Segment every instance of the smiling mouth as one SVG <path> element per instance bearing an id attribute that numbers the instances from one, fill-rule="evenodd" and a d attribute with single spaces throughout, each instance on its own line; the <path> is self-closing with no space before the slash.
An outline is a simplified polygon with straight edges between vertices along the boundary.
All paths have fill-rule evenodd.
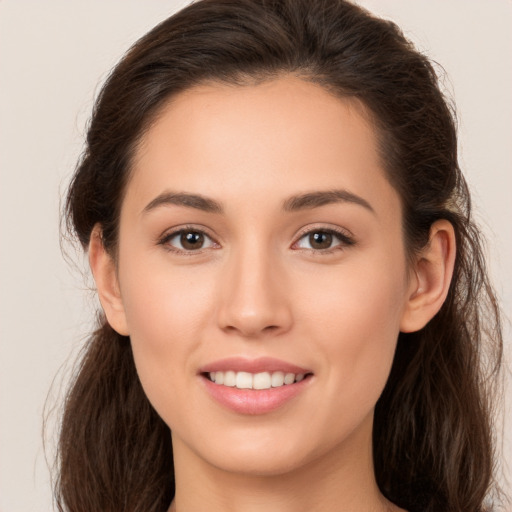
<path id="1" fill-rule="evenodd" d="M 300 382 L 313 374 L 309 373 L 286 373 L 281 371 L 252 373 L 242 371 L 238 372 L 229 370 L 227 371 L 208 372 L 203 374 L 206 378 L 218 385 L 240 389 L 264 390 L 274 388 L 278 388 Z"/>

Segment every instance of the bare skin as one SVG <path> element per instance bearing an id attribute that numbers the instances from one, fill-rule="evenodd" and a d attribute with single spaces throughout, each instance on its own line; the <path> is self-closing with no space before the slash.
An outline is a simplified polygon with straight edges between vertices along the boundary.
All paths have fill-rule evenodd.
<path id="1" fill-rule="evenodd" d="M 289 76 L 258 85 L 234 86 L 206 83 L 172 98 L 140 144 L 121 210 L 118 259 L 114 262 L 103 249 L 98 225 L 91 236 L 90 261 L 108 322 L 119 332 L 130 336 L 138 373 L 148 398 L 172 431 L 177 493 L 169 511 L 250 512 L 385 512 L 401 510 L 383 497 L 376 484 L 372 458 L 372 428 L 374 408 L 389 375 L 399 332 L 419 330 L 436 314 L 445 299 L 452 273 L 455 250 L 453 230 L 449 222 L 439 221 L 432 227 L 430 244 L 409 267 L 403 242 L 400 198 L 387 179 L 377 152 L 375 132 L 358 104 L 336 98 L 318 86 Z M 244 405 L 220 403 L 211 390 L 232 393 L 201 370 L 233 356 L 248 362 L 269 357 L 307 370 L 303 381 L 290 384 L 300 390 L 271 410 L 261 409 L 261 399 L 250 412 Z"/>

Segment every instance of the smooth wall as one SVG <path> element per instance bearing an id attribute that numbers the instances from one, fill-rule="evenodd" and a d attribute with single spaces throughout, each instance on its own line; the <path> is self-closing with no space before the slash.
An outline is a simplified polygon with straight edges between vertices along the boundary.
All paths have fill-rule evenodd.
<path id="1" fill-rule="evenodd" d="M 79 154 L 92 101 L 107 73 L 132 42 L 187 1 L 141 0 L 0 0 L 0 512 L 39 512 L 52 510 L 50 479 L 43 449 L 42 425 L 45 400 L 49 414 L 46 442 L 50 458 L 55 439 L 55 414 L 73 362 L 93 324 L 96 303 L 83 257 L 65 244 L 69 262 L 63 259 L 59 242 L 59 204 Z M 459 113 L 461 162 L 473 192 L 477 218 L 487 234 L 491 271 L 506 314 L 512 317 L 512 65 L 512 1 L 506 0 L 360 0 L 360 4 L 397 22 L 422 51 L 443 65 L 448 75 L 443 79 L 449 94 L 455 97 Z M 512 403 L 509 399 L 506 425 L 505 458 L 512 467 Z M 506 339 L 509 365 L 512 344 L 510 324 L 506 323 Z"/>

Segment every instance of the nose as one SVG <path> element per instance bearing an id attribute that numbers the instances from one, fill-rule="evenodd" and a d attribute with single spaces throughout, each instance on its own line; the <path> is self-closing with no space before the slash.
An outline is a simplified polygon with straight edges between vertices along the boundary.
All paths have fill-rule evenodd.
<path id="1" fill-rule="evenodd" d="M 276 258 L 263 249 L 242 251 L 232 255 L 226 263 L 226 271 L 223 276 L 221 287 L 222 291 L 218 307 L 218 323 L 220 328 L 226 332 L 237 334 L 245 338 L 259 338 L 283 333 L 289 330 L 292 324 L 291 299 L 286 292 L 287 288 L 285 273 Z"/>

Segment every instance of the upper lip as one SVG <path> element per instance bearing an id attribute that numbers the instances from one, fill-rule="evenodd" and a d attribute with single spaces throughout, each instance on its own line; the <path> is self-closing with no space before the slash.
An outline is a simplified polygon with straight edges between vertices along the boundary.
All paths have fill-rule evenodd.
<path id="1" fill-rule="evenodd" d="M 238 357 L 230 357 L 218 360 L 207 364 L 201 367 L 199 373 L 205 373 L 221 371 L 229 371 L 254 373 L 269 372 L 274 372 L 281 371 L 285 373 L 304 374 L 312 372 L 307 369 L 285 361 L 270 357 L 263 357 L 252 359 L 236 356 Z"/>

